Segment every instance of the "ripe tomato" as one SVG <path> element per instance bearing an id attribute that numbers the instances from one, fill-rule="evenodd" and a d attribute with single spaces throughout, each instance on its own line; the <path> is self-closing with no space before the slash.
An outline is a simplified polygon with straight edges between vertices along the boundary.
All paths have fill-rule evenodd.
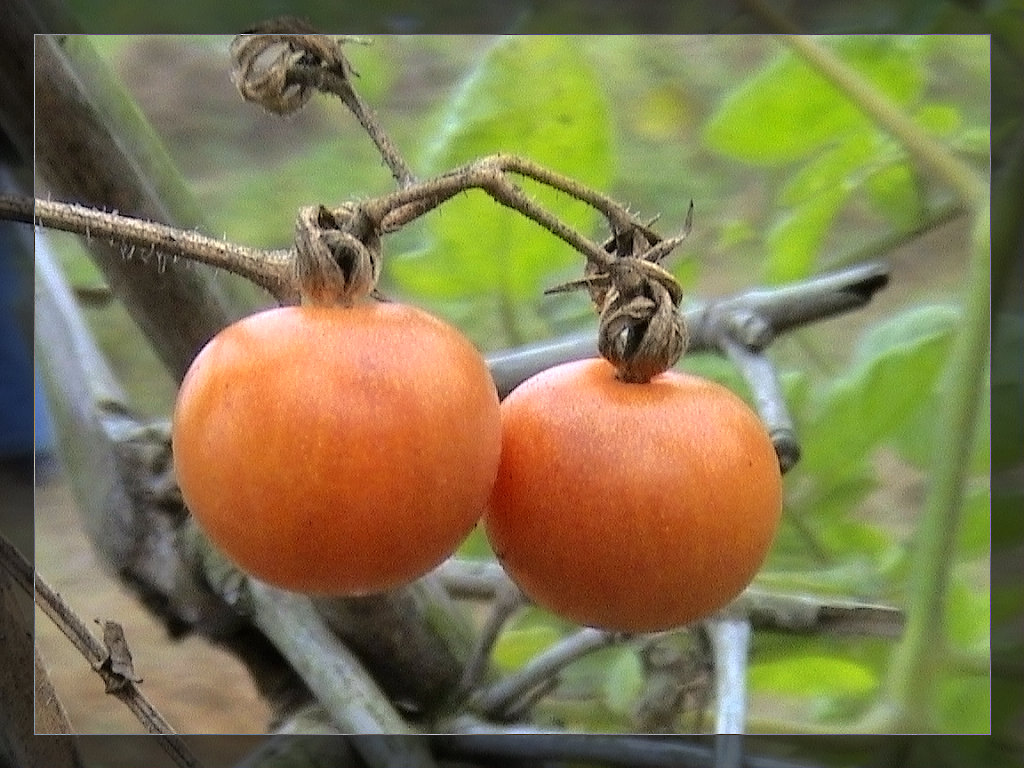
<path id="1" fill-rule="evenodd" d="M 279 587 L 310 593 L 357 594 L 384 590 L 417 578 L 450 555 L 481 517 L 495 476 L 500 454 L 500 416 L 496 389 L 481 355 L 458 331 L 424 312 L 401 304 L 369 302 L 346 308 L 315 306 L 277 308 L 250 316 L 223 330 L 197 356 L 181 384 L 173 420 L 172 440 L 175 469 L 184 500 L 210 539 L 244 570 Z"/>
<path id="2" fill-rule="evenodd" d="M 644 384 L 620 382 L 612 365 L 604 360 L 586 360 L 553 367 L 520 384 L 502 403 L 503 438 L 502 459 L 485 521 L 487 535 L 501 564 L 527 595 L 548 609 L 578 623 L 619 631 L 656 631 L 688 623 L 711 613 L 739 594 L 758 570 L 773 539 L 781 513 L 781 475 L 774 447 L 759 419 L 739 397 L 717 383 L 669 370 Z"/>

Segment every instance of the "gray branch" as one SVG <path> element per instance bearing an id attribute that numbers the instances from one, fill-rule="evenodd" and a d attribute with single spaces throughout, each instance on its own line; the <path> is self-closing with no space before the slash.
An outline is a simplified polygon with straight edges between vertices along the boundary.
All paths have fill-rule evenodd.
<path id="1" fill-rule="evenodd" d="M 202 565 L 212 586 L 229 604 L 258 627 L 290 663 L 343 733 L 364 735 L 376 737 L 353 740 L 352 745 L 370 766 L 383 768 L 393 764 L 429 768 L 434 765 L 424 742 L 418 739 L 400 737 L 415 734 L 355 655 L 331 631 L 308 597 L 275 588 L 241 573 L 205 541 L 199 541 Z"/>
<path id="2" fill-rule="evenodd" d="M 745 731 L 746 707 L 746 672 L 751 633 L 750 622 L 745 618 L 726 613 L 708 622 L 715 663 L 716 713 L 716 768 L 741 768 L 743 760 L 742 735 Z"/>
<path id="3" fill-rule="evenodd" d="M 729 607 L 730 612 L 748 617 L 754 627 L 797 634 L 824 633 L 849 636 L 898 637 L 903 631 L 904 615 L 900 609 L 887 605 L 837 597 L 822 597 L 808 594 L 776 593 L 752 584 Z M 461 599 L 490 600 L 511 581 L 497 562 L 451 558 L 434 571 L 452 595 Z"/>
<path id="4" fill-rule="evenodd" d="M 583 656 L 626 639 L 627 635 L 585 627 L 566 637 L 548 649 L 538 654 L 520 670 L 502 679 L 472 699 L 471 707 L 499 720 L 514 708 L 518 708 L 522 699 L 538 689 L 544 689 L 548 684 L 562 669 Z"/>

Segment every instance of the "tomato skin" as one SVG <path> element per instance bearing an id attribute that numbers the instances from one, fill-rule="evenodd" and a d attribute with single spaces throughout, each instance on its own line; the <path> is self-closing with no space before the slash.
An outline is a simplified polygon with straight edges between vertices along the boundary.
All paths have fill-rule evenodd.
<path id="1" fill-rule="evenodd" d="M 486 505 L 500 456 L 500 419 L 496 389 L 480 354 L 458 331 L 424 312 L 401 304 L 368 302 L 350 307 L 301 306 L 273 309 L 250 316 L 221 331 L 197 356 L 180 386 L 171 432 L 175 470 L 186 504 L 210 539 L 243 570 L 276 586 L 312 594 L 360 594 L 381 591 L 416 579 L 448 557 L 476 524 Z"/>
<path id="2" fill-rule="evenodd" d="M 578 623 L 617 631 L 650 632 L 682 625 L 710 614 L 737 596 L 754 576 L 770 548 L 781 514 L 781 475 L 774 447 L 760 420 L 738 396 L 717 383 L 671 370 L 642 385 L 618 381 L 612 364 L 600 359 L 561 364 L 520 384 L 502 403 L 503 437 L 502 460 L 484 521 L 489 541 L 506 571 L 537 604 Z"/>

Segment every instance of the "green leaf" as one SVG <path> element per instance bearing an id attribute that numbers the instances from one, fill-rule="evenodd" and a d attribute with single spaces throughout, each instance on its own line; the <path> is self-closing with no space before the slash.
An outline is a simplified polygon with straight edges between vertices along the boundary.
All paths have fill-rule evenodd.
<path id="1" fill-rule="evenodd" d="M 961 317 L 961 310 L 956 306 L 944 303 L 919 305 L 892 316 L 872 326 L 863 333 L 854 353 L 854 364 L 862 368 L 871 366 L 878 358 L 895 351 L 910 351 L 922 344 L 939 338 L 948 339 L 955 331 Z"/>
<path id="2" fill-rule="evenodd" d="M 609 111 L 598 80 L 581 53 L 579 44 L 559 36 L 515 36 L 499 39 L 448 103 L 437 139 L 429 148 L 424 164 L 431 173 L 440 173 L 487 155 L 500 152 L 523 155 L 545 167 L 599 189 L 607 186 L 613 174 Z M 452 199 L 428 217 L 429 238 L 425 249 L 390 259 L 391 276 L 399 287 L 429 301 L 464 300 L 476 304 L 490 315 L 504 318 L 507 344 L 542 335 L 545 330 L 527 300 L 552 301 L 540 297 L 549 275 L 577 264 L 582 268 L 582 257 L 569 246 L 518 213 L 497 203 L 482 191 L 474 190 Z M 530 198 L 572 226 L 587 233 L 597 221 L 597 214 L 585 204 L 520 177 L 512 177 Z"/>
<path id="3" fill-rule="evenodd" d="M 485 560 L 492 559 L 494 555 L 482 526 L 478 524 L 470 533 L 467 537 L 460 545 L 458 549 L 459 556 L 468 559 Z"/>
<path id="4" fill-rule="evenodd" d="M 606 706 L 613 712 L 623 715 L 630 715 L 645 686 L 645 679 L 642 663 L 635 649 L 628 647 L 620 648 L 616 657 L 608 668 L 607 676 L 604 681 L 604 698 Z"/>
<path id="5" fill-rule="evenodd" d="M 822 145 L 840 136 L 870 128 L 870 120 L 843 93 L 792 53 L 786 51 L 728 95 L 705 127 L 704 140 L 711 149 L 749 163 L 767 166 L 781 165 L 806 156 Z M 818 38 L 818 42 L 830 48 L 898 105 L 908 104 L 921 93 L 924 77 L 919 44 L 914 38 L 862 36 L 847 38 Z"/>
<path id="6" fill-rule="evenodd" d="M 899 436 L 903 427 L 934 392 L 937 380 L 944 367 L 959 316 L 957 309 L 944 305 L 925 305 L 910 309 L 875 326 L 862 338 L 849 373 L 835 381 L 826 392 L 812 422 L 805 431 L 803 463 L 808 472 L 834 475 L 846 473 L 873 448 Z"/>
<path id="7" fill-rule="evenodd" d="M 756 576 L 754 583 L 760 587 L 782 591 L 806 591 L 818 595 L 828 595 L 847 597 L 852 594 L 868 599 L 882 596 L 888 587 L 876 559 L 858 556 L 848 557 L 839 561 L 833 566 L 812 569 L 805 567 L 799 569 L 787 570 L 774 563 L 770 555 L 767 565 Z"/>
<path id="8" fill-rule="evenodd" d="M 652 141 L 674 141 L 679 139 L 693 119 L 693 107 L 685 91 L 673 83 L 650 88 L 640 97 L 635 109 L 629 112 L 632 128 L 638 135 Z"/>
<path id="9" fill-rule="evenodd" d="M 954 104 L 933 102 L 924 105 L 918 110 L 915 116 L 916 121 L 927 130 L 941 137 L 947 137 L 960 127 L 962 118 L 958 107 Z"/>
<path id="10" fill-rule="evenodd" d="M 949 370 L 941 378 L 936 389 L 909 420 L 894 442 L 902 458 L 918 468 L 927 469 L 933 459 L 933 448 L 940 424 L 934 416 L 947 401 Z M 991 388 L 986 386 L 982 393 L 982 403 L 977 415 L 973 448 L 970 460 L 969 472 L 973 475 L 989 475 L 991 467 L 991 424 L 992 420 L 991 401 Z"/>
<path id="11" fill-rule="evenodd" d="M 880 532 L 863 523 L 851 520 L 851 516 L 868 494 L 878 487 L 878 481 L 865 462 L 859 469 L 840 476 L 808 476 L 801 463 L 793 470 L 787 482 L 790 487 L 801 487 L 800 492 L 788 493 L 785 503 L 785 514 L 772 547 L 770 565 L 777 569 L 813 569 L 825 562 L 836 564 L 857 555 L 869 554 L 876 557 L 891 543 Z"/>
<path id="12" fill-rule="evenodd" d="M 547 649 L 561 638 L 561 632 L 553 626 L 533 625 L 530 626 L 506 630 L 499 637 L 495 644 L 492 657 L 495 665 L 499 670 L 509 672 L 517 670 L 539 653 Z"/>
<path id="13" fill-rule="evenodd" d="M 985 156 L 989 154 L 991 146 L 991 134 L 987 125 L 968 128 L 954 136 L 951 141 L 953 148 L 962 152 Z"/>
<path id="14" fill-rule="evenodd" d="M 979 579 L 968 579 L 967 569 L 959 569 L 954 578 L 947 600 L 947 632 L 951 644 L 960 648 L 971 648 L 981 644 L 987 644 L 990 636 L 990 597 L 987 583 L 976 583 Z"/>
<path id="15" fill-rule="evenodd" d="M 991 726 L 991 713 L 990 682 L 988 677 L 977 678 L 958 677 L 943 681 L 940 685 L 938 710 L 940 732 L 947 734 L 989 734 Z M 946 765 L 995 765 L 984 759 L 976 762 L 965 756 L 969 762 L 950 762 Z M 961 739 L 957 742 L 965 742 L 969 739 Z M 980 739 L 976 741 L 988 741 L 988 739 Z"/>
<path id="16" fill-rule="evenodd" d="M 767 238 L 768 252 L 764 268 L 766 279 L 772 283 L 782 283 L 806 278 L 814 272 L 816 261 L 832 222 L 849 195 L 849 190 L 844 186 L 835 186 L 784 212 L 781 218 L 770 231 Z"/>
<path id="17" fill-rule="evenodd" d="M 878 559 L 893 546 L 891 535 L 875 525 L 858 520 L 844 519 L 834 521 L 823 527 L 820 541 L 837 560 L 854 555 L 865 555 Z M 851 505 L 846 512 L 852 512 L 855 508 Z"/>
<path id="18" fill-rule="evenodd" d="M 603 706 L 606 681 L 612 664 L 618 659 L 621 648 L 613 647 L 598 650 L 577 659 L 559 672 L 560 683 L 559 693 L 567 698 L 580 699 L 592 699 Z"/>
<path id="19" fill-rule="evenodd" d="M 752 663 L 749 670 L 748 681 L 752 691 L 767 692 L 784 695 L 807 696 L 862 695 L 873 691 L 879 683 L 876 672 L 866 665 L 857 662 L 835 657 L 808 654 Z"/>
<path id="20" fill-rule="evenodd" d="M 868 176 L 866 186 L 869 198 L 875 209 L 885 217 L 897 230 L 904 231 L 909 229 L 921 219 L 922 203 L 919 189 L 912 165 L 906 162 L 898 162 L 886 165 L 874 171 Z"/>
<path id="21" fill-rule="evenodd" d="M 747 220 L 736 218 L 732 218 L 722 223 L 716 244 L 716 248 L 720 250 L 726 250 L 744 243 L 750 242 L 756 239 L 756 231 L 753 225 Z"/>
<path id="22" fill-rule="evenodd" d="M 848 179 L 866 164 L 873 161 L 879 150 L 879 135 L 874 131 L 862 131 L 851 134 L 837 144 L 825 148 L 812 158 L 791 177 L 783 187 L 779 197 L 780 203 L 785 206 L 795 206 L 832 189 L 839 185 L 848 185 Z"/>
<path id="23" fill-rule="evenodd" d="M 957 559 L 964 560 L 985 556 L 990 553 L 991 533 L 991 493 L 988 487 L 971 490 L 965 501 L 965 505 L 957 549 Z"/>

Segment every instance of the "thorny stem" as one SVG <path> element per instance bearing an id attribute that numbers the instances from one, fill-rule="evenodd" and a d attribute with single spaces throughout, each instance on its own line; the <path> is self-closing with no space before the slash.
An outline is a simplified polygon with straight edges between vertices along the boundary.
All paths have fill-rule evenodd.
<path id="1" fill-rule="evenodd" d="M 521 189 L 506 178 L 505 171 L 526 168 L 540 177 L 541 167 L 530 161 L 510 155 L 499 154 L 481 158 L 470 164 L 373 200 L 361 202 L 361 206 L 370 219 L 379 222 L 385 231 L 393 231 L 458 194 L 474 188 L 483 190 L 498 202 L 519 212 L 571 246 L 600 267 L 607 267 L 612 261 L 609 253 L 530 199 Z M 590 203 L 583 195 L 589 193 L 598 201 L 605 198 L 575 182 L 573 196 Z M 620 206 L 621 215 L 629 216 Z M 554 173 L 554 179 L 565 179 Z"/>
<path id="2" fill-rule="evenodd" d="M 87 625 L 48 583 L 32 570 L 32 566 L 4 537 L 0 536 L 0 567 L 7 571 L 22 590 L 34 596 L 35 603 L 61 631 L 105 682 L 107 691 L 122 701 L 150 733 L 158 736 L 160 745 L 180 768 L 200 768 L 201 764 L 155 707 L 138 688 L 135 681 L 112 672 L 105 663 L 109 656 L 109 651 L 93 634 Z"/>
<path id="3" fill-rule="evenodd" d="M 784 472 L 799 458 L 799 445 L 771 363 L 761 352 L 775 337 L 793 328 L 863 306 L 888 280 L 888 269 L 882 264 L 864 264 L 772 290 L 755 290 L 686 311 L 682 324 L 691 351 L 716 350 L 732 357 L 750 384 L 761 417 L 771 433 Z M 88 236 L 106 237 L 173 257 L 191 259 L 240 274 L 267 289 L 281 302 L 295 301 L 301 292 L 296 249 L 264 251 L 208 238 L 200 234 L 72 204 L 0 195 L 0 217 L 39 224 Z M 418 209 L 421 213 L 464 189 L 464 182 L 453 176 L 443 176 L 356 206 L 342 206 L 326 213 L 337 220 L 368 222 L 370 229 L 391 210 Z M 535 353 L 529 349 L 516 350 L 513 361 L 498 354 L 492 361 L 492 372 L 503 395 L 526 377 L 555 363 L 598 354 L 590 340 L 572 341 L 563 352 L 542 344 Z M 611 254 L 564 225 L 545 211 L 531 209 L 539 223 L 560 225 L 567 242 L 575 242 L 608 263 L 615 263 Z M 362 242 L 345 231 L 304 228 L 306 235 L 334 234 L 362 247 Z M 379 271 L 379 248 L 371 231 L 367 250 L 375 254 L 374 275 Z M 493 160 L 497 167 L 504 161 L 499 156 L 478 161 L 485 167 Z M 634 263 L 658 270 L 657 264 L 634 259 Z M 653 250 L 677 238 L 660 241 Z M 516 371 L 505 372 L 511 364 Z"/>
<path id="4" fill-rule="evenodd" d="M 612 198 L 582 184 L 577 180 L 546 168 L 527 158 L 510 154 L 500 153 L 489 158 L 488 162 L 504 173 L 511 172 L 531 179 L 564 193 L 589 205 L 604 215 L 613 229 L 620 230 L 640 225 L 628 211 Z M 644 232 L 654 243 L 662 239 L 644 226 Z"/>

